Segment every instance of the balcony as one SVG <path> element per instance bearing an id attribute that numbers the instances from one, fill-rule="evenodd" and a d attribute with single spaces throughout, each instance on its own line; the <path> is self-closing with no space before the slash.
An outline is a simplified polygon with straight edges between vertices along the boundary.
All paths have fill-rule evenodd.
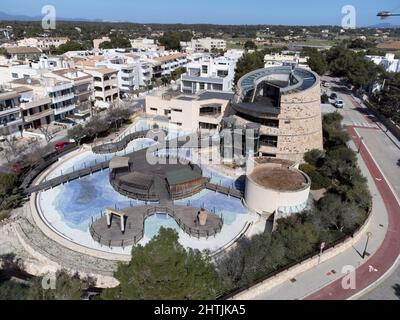
<path id="1" fill-rule="evenodd" d="M 54 114 L 54 110 L 50 108 L 50 109 L 42 111 L 32 115 L 28 115 L 23 117 L 25 123 L 28 123 L 33 122 L 37 120 L 45 117 L 50 116 Z"/>
<path id="2" fill-rule="evenodd" d="M 0 110 L 0 116 L 4 116 L 12 113 L 15 113 L 19 112 L 19 108 L 18 106 L 16 107 L 5 109 L 4 108 L 1 112 Z"/>
<path id="3" fill-rule="evenodd" d="M 54 115 L 57 115 L 65 113 L 71 111 L 75 109 L 75 104 L 72 104 L 68 105 L 64 107 L 58 107 L 57 109 L 57 107 L 53 109 L 54 113 Z"/>
<path id="4" fill-rule="evenodd" d="M 67 94 L 54 97 L 50 97 L 52 98 L 52 103 L 54 104 L 68 100 L 69 100 L 73 99 L 75 95 L 74 94 L 73 92 Z"/>

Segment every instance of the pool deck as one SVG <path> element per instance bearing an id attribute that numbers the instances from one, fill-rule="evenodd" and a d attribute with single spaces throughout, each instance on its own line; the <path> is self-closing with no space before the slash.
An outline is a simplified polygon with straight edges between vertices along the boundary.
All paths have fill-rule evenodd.
<path id="1" fill-rule="evenodd" d="M 206 225 L 202 226 L 197 222 L 197 215 L 200 209 L 187 206 L 176 206 L 171 203 L 164 203 L 160 205 L 148 205 L 138 206 L 122 210 L 126 214 L 125 227 L 125 232 L 121 233 L 120 218 L 113 217 L 110 228 L 107 225 L 107 219 L 105 215 L 93 222 L 90 228 L 90 232 L 94 240 L 107 247 L 124 247 L 137 244 L 143 238 L 145 221 L 149 217 L 158 213 L 163 214 L 167 214 L 174 219 L 182 230 L 189 235 L 196 238 L 206 238 L 217 235 L 221 230 L 223 225 L 223 220 L 212 212 L 206 211 L 208 215 Z"/>

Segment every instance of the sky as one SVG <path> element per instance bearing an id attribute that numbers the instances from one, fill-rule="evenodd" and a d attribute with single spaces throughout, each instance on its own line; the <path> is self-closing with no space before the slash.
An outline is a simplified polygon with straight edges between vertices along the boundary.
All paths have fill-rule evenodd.
<path id="1" fill-rule="evenodd" d="M 57 16 L 67 18 L 101 19 L 111 21 L 125 21 L 143 23 L 202 23 L 225 24 L 269 24 L 274 25 L 278 24 L 289 25 L 340 25 L 343 18 L 342 7 L 346 5 L 353 5 L 356 10 L 356 23 L 359 27 L 372 25 L 382 22 L 376 15 L 379 11 L 400 11 L 400 0 L 0 0 L 0 11 L 10 14 L 19 14 L 33 16 L 40 16 L 42 7 L 46 5 L 52 5 L 56 8 Z M 400 17 L 393 17 L 386 21 L 395 24 L 400 24 Z"/>

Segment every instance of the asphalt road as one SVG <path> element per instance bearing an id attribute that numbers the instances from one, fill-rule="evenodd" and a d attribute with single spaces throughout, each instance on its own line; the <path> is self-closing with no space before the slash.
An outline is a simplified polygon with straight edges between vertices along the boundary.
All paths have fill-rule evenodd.
<path id="1" fill-rule="evenodd" d="M 337 111 L 343 115 L 345 125 L 355 126 L 363 139 L 361 144 L 367 148 L 382 171 L 384 177 L 387 181 L 397 198 L 400 199 L 400 167 L 397 163 L 400 158 L 400 142 L 393 137 L 381 123 L 361 104 L 354 98 L 346 88 L 335 83 L 335 79 L 326 79 L 334 85 L 327 91 L 331 92 L 334 91 L 345 101 L 345 108 Z M 381 282 L 376 286 L 371 288 L 364 296 L 360 297 L 361 300 L 380 300 L 385 299 L 396 300 L 400 299 L 400 265 L 397 264 L 386 277 L 386 279 Z M 400 215 L 399 210 L 396 215 Z"/>

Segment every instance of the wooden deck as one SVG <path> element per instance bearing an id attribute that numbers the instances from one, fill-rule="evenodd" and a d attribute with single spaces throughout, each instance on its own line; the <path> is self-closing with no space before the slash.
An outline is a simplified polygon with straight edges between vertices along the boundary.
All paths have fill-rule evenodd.
<path id="1" fill-rule="evenodd" d="M 126 212 L 125 229 L 125 233 L 121 233 L 119 218 L 114 217 L 109 229 L 107 225 L 106 215 L 93 222 L 90 228 L 90 232 L 94 240 L 107 247 L 124 247 L 137 244 L 144 237 L 145 220 L 149 217 L 155 214 L 165 214 L 174 219 L 181 229 L 186 233 L 192 237 L 199 238 L 206 238 L 214 236 L 221 231 L 223 224 L 223 219 L 215 214 L 207 211 L 208 215 L 206 226 L 202 226 L 197 223 L 197 215 L 200 209 L 186 206 L 176 206 L 171 203 L 164 203 L 158 206 L 146 205 L 129 208 L 121 211 Z"/>

